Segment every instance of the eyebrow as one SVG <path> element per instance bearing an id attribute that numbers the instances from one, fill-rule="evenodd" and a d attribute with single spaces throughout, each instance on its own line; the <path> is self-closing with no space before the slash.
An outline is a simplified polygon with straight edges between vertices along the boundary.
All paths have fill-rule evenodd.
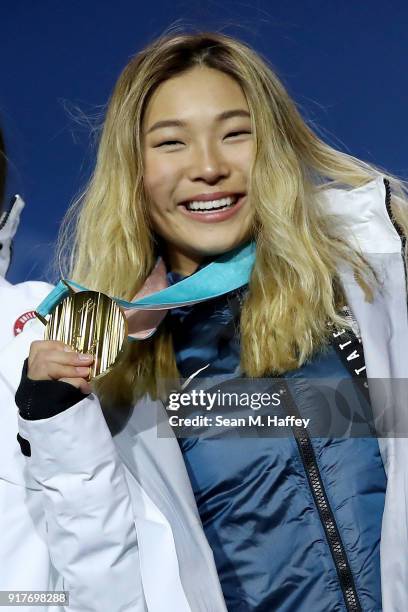
<path id="1" fill-rule="evenodd" d="M 158 129 L 168 127 L 180 127 L 184 128 L 187 125 L 185 121 L 174 119 L 168 119 L 159 121 L 153 124 L 146 133 L 146 135 Z M 215 121 L 220 122 L 226 120 L 233 117 L 243 117 L 250 118 L 250 113 L 243 109 L 231 109 L 233 110 L 228 110 L 221 113 L 215 117 Z"/>

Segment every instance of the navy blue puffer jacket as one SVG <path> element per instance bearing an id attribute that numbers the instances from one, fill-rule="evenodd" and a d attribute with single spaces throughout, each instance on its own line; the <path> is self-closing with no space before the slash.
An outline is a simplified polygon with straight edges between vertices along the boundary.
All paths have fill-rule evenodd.
<path id="1" fill-rule="evenodd" d="M 386 480 L 377 440 L 369 437 L 343 438 L 307 437 L 300 441 L 291 433 L 286 437 L 242 437 L 188 438 L 179 440 L 207 539 L 211 545 L 228 610 L 234 612 L 375 612 L 381 611 L 381 595 L 379 546 Z M 239 361 L 238 312 L 234 315 L 229 295 L 209 302 L 173 310 L 169 318 L 179 370 L 186 377 L 208 363 L 206 375 L 235 374 Z M 286 374 L 292 398 L 301 417 L 314 416 L 322 399 L 309 382 L 316 378 L 347 379 L 351 375 L 332 345 L 300 369 Z M 176 283 L 181 277 L 170 273 L 169 280 Z M 355 402 L 359 392 L 356 385 Z"/>

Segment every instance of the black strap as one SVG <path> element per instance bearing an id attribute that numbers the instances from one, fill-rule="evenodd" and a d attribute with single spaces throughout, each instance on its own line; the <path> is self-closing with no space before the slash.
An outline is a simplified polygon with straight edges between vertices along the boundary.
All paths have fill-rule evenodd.
<path id="1" fill-rule="evenodd" d="M 345 367 L 348 371 L 351 377 L 358 381 L 358 384 L 366 399 L 369 401 L 368 385 L 366 373 L 366 367 L 363 346 L 359 329 L 356 321 L 353 316 L 349 307 L 346 306 L 342 308 L 343 314 L 349 322 L 351 329 L 342 328 L 340 329 L 331 325 L 331 342 Z"/>

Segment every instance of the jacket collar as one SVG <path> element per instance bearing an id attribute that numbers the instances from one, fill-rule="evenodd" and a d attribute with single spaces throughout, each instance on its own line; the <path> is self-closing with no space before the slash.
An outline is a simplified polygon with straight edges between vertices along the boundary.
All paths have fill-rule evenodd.
<path id="1" fill-rule="evenodd" d="M 0 215 L 0 277 L 5 277 L 10 264 L 12 251 L 12 242 L 18 227 L 21 212 L 24 207 L 24 202 L 20 196 L 16 195 L 13 199 L 9 210 Z"/>

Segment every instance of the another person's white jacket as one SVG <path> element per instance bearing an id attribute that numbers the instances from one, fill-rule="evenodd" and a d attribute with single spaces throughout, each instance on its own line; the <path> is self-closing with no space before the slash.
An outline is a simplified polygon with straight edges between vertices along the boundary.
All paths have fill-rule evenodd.
<path id="1" fill-rule="evenodd" d="M 69 612 L 225 612 L 225 606 L 211 551 L 203 531 L 189 480 L 177 442 L 169 430 L 169 436 L 157 438 L 157 419 L 167 423 L 162 403 L 144 399 L 124 417 L 118 413 L 103 414 L 97 397 L 91 395 L 66 411 L 47 419 L 29 422 L 18 416 L 14 397 L 31 341 L 42 338 L 43 328 L 39 322 L 32 320 L 16 338 L 13 334 L 14 321 L 22 314 L 34 309 L 51 288 L 47 285 L 25 283 L 13 287 L 6 284 L 0 286 L 1 333 L 0 356 L 0 590 L 35 590 L 64 589 L 70 592 Z M 400 238 L 387 214 L 383 181 L 381 177 L 365 186 L 351 191 L 333 190 L 327 193 L 327 204 L 332 212 L 339 215 L 367 258 L 376 268 L 382 282 L 373 303 L 368 303 L 349 270 L 341 270 L 342 282 L 362 336 L 368 377 L 372 379 L 408 378 L 408 328 L 405 277 Z M 407 612 L 408 604 L 408 441 L 404 437 L 379 440 L 388 481 L 381 545 L 383 612 Z M 373 408 L 377 415 L 385 409 L 386 419 L 403 427 L 407 419 L 407 398 L 391 386 L 385 394 L 374 393 Z M 16 438 L 17 431 L 30 444 L 31 456 L 23 456 Z M 54 608 L 24 607 L 20 610 L 45 611 Z"/>

